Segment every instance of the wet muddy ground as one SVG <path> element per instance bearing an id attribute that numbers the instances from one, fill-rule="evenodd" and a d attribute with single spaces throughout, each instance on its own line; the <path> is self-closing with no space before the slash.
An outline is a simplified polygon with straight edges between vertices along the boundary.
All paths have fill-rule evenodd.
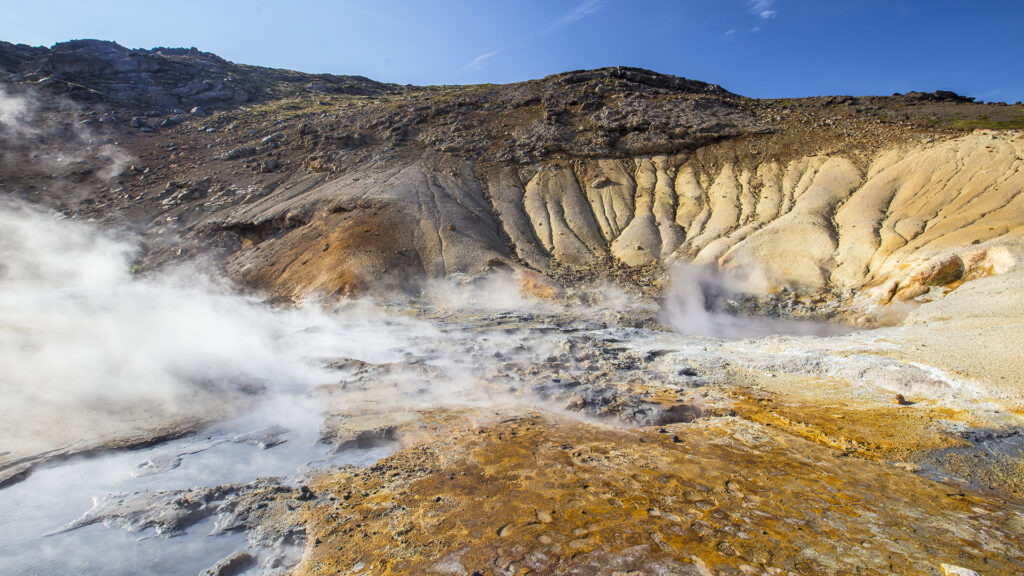
<path id="1" fill-rule="evenodd" d="M 685 336 L 657 323 L 653 308 L 643 304 L 628 309 L 547 303 L 513 311 L 473 305 L 473 299 L 450 306 L 420 303 L 340 309 L 336 327 L 309 326 L 318 343 L 355 337 L 359 342 L 315 350 L 325 378 L 308 390 L 286 395 L 266 393 L 232 419 L 156 445 L 43 464 L 24 479 L 0 489 L 4 574 L 186 574 L 211 569 L 218 574 L 436 573 L 473 574 L 941 573 L 941 564 L 968 566 L 984 574 L 1013 574 L 1024 570 L 1020 497 L 1020 415 L 997 406 L 964 383 L 928 367 L 891 358 L 882 332 L 865 331 L 833 336 L 759 336 L 747 339 Z M 293 412 L 283 426 L 275 413 Z"/>

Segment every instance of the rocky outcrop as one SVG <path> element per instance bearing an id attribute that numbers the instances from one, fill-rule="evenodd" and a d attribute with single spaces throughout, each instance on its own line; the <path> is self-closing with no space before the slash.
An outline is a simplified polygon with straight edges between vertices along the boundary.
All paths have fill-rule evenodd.
<path id="1" fill-rule="evenodd" d="M 1023 232 L 1024 139 L 1020 134 L 979 132 L 957 138 L 901 144 L 867 157 L 842 153 L 753 162 L 735 144 L 717 144 L 686 154 L 554 161 L 520 169 L 457 160 L 447 155 L 365 167 L 287 197 L 273 195 L 233 213 L 222 225 L 296 219 L 306 223 L 236 254 L 234 268 L 244 281 L 296 296 L 312 291 L 332 293 L 398 272 L 415 277 L 481 273 L 496 264 L 520 263 L 550 273 L 560 266 L 583 268 L 610 258 L 631 266 L 680 263 L 714 266 L 732 274 L 743 289 L 756 293 L 835 294 L 846 299 L 862 291 L 865 305 L 917 298 L 931 289 L 1009 270 L 1016 260 L 1000 243 Z"/>
<path id="2" fill-rule="evenodd" d="M 0 42 L 0 73 L 5 73 L 9 81 L 34 83 L 53 93 L 66 94 L 78 100 L 109 103 L 136 109 L 168 110 L 177 108 L 188 109 L 198 106 L 221 107 L 237 105 L 272 95 L 286 85 L 317 92 L 359 94 L 380 94 L 392 89 L 386 85 L 361 77 L 305 74 L 237 65 L 212 54 L 192 48 L 157 48 L 150 50 L 128 49 L 114 42 L 95 40 L 73 40 L 56 44 L 48 49 Z"/>

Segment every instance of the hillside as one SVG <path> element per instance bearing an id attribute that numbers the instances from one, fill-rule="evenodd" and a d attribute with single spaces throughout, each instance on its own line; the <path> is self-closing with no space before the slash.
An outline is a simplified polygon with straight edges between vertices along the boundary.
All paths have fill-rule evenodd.
<path id="1" fill-rule="evenodd" d="M 111 42 L 75 39 L 49 48 L 0 43 L 0 220 L 23 237 L 0 239 L 0 249 L 59 263 L 51 273 L 0 261 L 0 280 L 19 272 L 9 290 L 35 305 L 31 282 L 84 278 L 85 295 L 32 315 L 17 297 L 1 301 L 0 336 L 28 358 L 46 345 L 28 337 L 85 309 L 79 329 L 129 324 L 109 345 L 115 376 L 130 375 L 133 385 L 108 391 L 107 371 L 64 378 L 100 381 L 96 398 L 40 388 L 22 398 L 0 432 L 0 486 L 20 487 L 73 455 L 138 450 L 147 458 L 130 475 L 171 474 L 184 460 L 217 446 L 260 447 L 272 462 L 289 430 L 330 455 L 306 456 L 301 487 L 279 478 L 211 480 L 199 487 L 139 491 L 131 483 L 52 535 L 97 523 L 173 535 L 215 516 L 215 534 L 243 534 L 267 573 L 626 574 L 946 574 L 947 562 L 992 574 L 1020 574 L 1024 452 L 1024 269 L 1024 104 L 983 103 L 949 92 L 762 100 L 710 83 L 625 66 L 576 71 L 504 85 L 412 86 L 235 64 L 194 48 L 127 49 Z M 266 395 L 288 419 L 260 429 L 194 433 L 252 409 Z M 31 225 L 59 227 L 63 221 L 104 230 L 37 236 Z M 170 385 L 151 394 L 147 363 L 158 362 Z M 109 233 L 124 262 L 88 251 Z M 55 214 L 7 210 L 16 200 L 53 210 Z M 205 277 L 223 275 L 245 299 Z M 66 361 L 73 363 L 95 356 L 72 348 Z M 174 274 L 199 267 L 203 281 Z"/>
<path id="2" fill-rule="evenodd" d="M 355 77 L 317 76 L 236 65 L 193 49 L 126 50 L 110 43 L 74 41 L 48 49 L 4 46 L 1 59 L 15 90 L 31 86 L 87 102 L 72 112 L 76 126 L 118 142 L 132 164 L 112 185 L 91 180 L 87 199 L 63 199 L 66 208 L 88 217 L 114 218 L 181 236 L 192 251 L 215 243 L 234 278 L 281 299 L 356 291 L 394 274 L 406 278 L 481 272 L 499 262 L 559 275 L 682 261 L 758 270 L 757 290 L 844 298 L 871 286 L 873 302 L 904 299 L 937 281 L 919 267 L 952 266 L 965 272 L 946 276 L 946 284 L 1002 266 L 984 248 L 1019 231 L 1021 138 L 1014 131 L 970 132 L 970 126 L 1011 126 L 1024 122 L 1024 107 L 974 103 L 951 93 L 765 101 L 747 99 L 702 82 L 621 68 L 566 73 L 535 81 L 497 86 L 398 88 Z M 7 166 L 4 182 L 19 188 L 17 166 Z"/>

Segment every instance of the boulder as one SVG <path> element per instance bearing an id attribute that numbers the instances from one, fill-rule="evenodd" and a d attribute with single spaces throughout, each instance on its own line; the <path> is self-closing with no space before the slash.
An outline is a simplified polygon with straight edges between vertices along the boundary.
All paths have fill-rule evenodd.
<path id="1" fill-rule="evenodd" d="M 229 150 L 222 155 L 222 159 L 230 160 L 252 156 L 256 153 L 256 148 L 252 146 L 244 146 Z"/>

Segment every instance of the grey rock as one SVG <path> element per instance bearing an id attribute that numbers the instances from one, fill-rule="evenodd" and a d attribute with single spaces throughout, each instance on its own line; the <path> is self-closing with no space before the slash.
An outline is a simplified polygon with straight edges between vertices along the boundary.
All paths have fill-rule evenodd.
<path id="1" fill-rule="evenodd" d="M 260 144 L 265 145 L 275 143 L 280 140 L 284 139 L 284 134 L 281 132 L 275 132 L 266 136 L 260 140 Z"/>
<path id="2" fill-rule="evenodd" d="M 218 512 L 228 497 L 236 493 L 240 487 L 232 485 L 212 488 L 203 488 L 134 494 L 114 494 L 95 499 L 93 508 L 75 520 L 46 535 L 55 535 L 98 523 L 118 527 L 131 532 L 138 532 L 153 528 L 159 535 L 170 537 L 181 534 L 191 525 Z"/>
<path id="3" fill-rule="evenodd" d="M 246 550 L 239 550 L 222 559 L 212 566 L 198 575 L 201 576 L 234 576 L 243 572 L 256 563 L 256 558 Z"/>
<path id="4" fill-rule="evenodd" d="M 238 435 L 232 438 L 232 442 L 239 443 L 251 444 L 263 449 L 267 449 L 286 442 L 284 436 L 288 433 L 287 429 L 277 426 L 269 427 Z"/>
<path id="5" fill-rule="evenodd" d="M 244 146 L 229 150 L 222 155 L 222 158 L 226 160 L 230 160 L 252 156 L 252 155 L 256 154 L 256 148 L 252 146 Z"/>
<path id="6" fill-rule="evenodd" d="M 396 91 L 398 87 L 355 76 L 316 75 L 240 66 L 209 53 L 190 48 L 128 49 L 114 42 L 95 40 L 75 40 L 56 44 L 50 48 L 18 45 L 0 41 L 0 76 L 12 82 L 33 82 L 53 93 L 66 94 L 75 99 L 86 101 L 104 101 L 141 110 L 157 112 L 197 107 L 225 108 L 252 101 L 266 95 L 268 84 L 293 84 L 304 87 L 312 82 L 324 92 L 369 95 Z"/>

